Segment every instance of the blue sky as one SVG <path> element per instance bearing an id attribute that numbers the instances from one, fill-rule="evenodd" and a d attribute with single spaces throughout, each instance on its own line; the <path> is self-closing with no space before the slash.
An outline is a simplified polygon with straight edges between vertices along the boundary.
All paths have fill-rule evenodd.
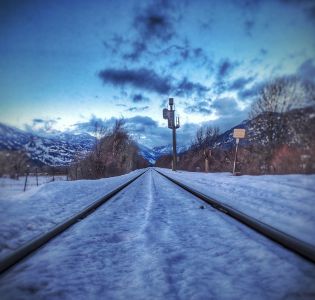
<path id="1" fill-rule="evenodd" d="M 182 127 L 178 131 L 179 143 L 187 143 L 197 128 L 204 123 L 220 127 L 222 132 L 247 118 L 250 106 L 259 87 L 268 80 L 282 75 L 296 75 L 313 81 L 315 76 L 315 2 L 311 0 L 298 1 L 290 0 L 240 0 L 218 1 L 189 0 L 177 1 L 128 1 L 122 0 L 110 1 L 30 0 L 26 1 L 2 0 L 0 4 L 0 122 L 29 130 L 53 132 L 60 130 L 88 130 L 90 124 L 97 120 L 109 125 L 115 118 L 124 117 L 135 138 L 150 147 L 167 144 L 170 133 L 162 116 L 162 110 L 166 105 L 168 97 L 174 97 L 177 111 L 180 116 Z"/>

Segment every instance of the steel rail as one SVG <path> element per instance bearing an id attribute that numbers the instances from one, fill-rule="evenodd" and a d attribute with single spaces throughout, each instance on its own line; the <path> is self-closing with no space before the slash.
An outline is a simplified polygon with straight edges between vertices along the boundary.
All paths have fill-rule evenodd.
<path id="1" fill-rule="evenodd" d="M 34 252 L 55 237 L 63 232 L 71 226 L 85 218 L 106 202 L 125 188 L 145 173 L 147 170 L 121 185 L 90 205 L 85 208 L 54 227 L 47 232 L 39 235 L 16 250 L 2 259 L 0 261 L 0 275 L 9 269 L 27 256 Z"/>
<path id="2" fill-rule="evenodd" d="M 297 254 L 305 258 L 315 264 L 315 247 L 312 245 L 296 238 L 267 224 L 256 219 L 234 208 L 200 192 L 161 172 L 155 169 L 154 170 L 158 173 L 198 198 L 209 204 L 214 208 L 232 217 L 238 221 L 246 225 L 254 230 L 278 243 Z"/>

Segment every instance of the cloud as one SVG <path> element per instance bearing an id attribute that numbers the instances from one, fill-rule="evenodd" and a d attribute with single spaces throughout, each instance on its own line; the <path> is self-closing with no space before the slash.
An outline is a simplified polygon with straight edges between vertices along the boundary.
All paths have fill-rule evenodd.
<path id="1" fill-rule="evenodd" d="M 259 8 L 260 4 L 263 1 L 261 0 L 233 0 L 233 3 L 237 6 L 241 8 L 242 10 L 246 10 L 255 11 Z"/>
<path id="2" fill-rule="evenodd" d="M 190 113 L 198 113 L 204 115 L 208 115 L 212 113 L 213 111 L 212 106 L 211 108 L 211 103 L 208 101 L 202 100 L 204 101 L 199 101 L 192 105 L 188 105 L 185 109 L 185 112 Z"/>
<path id="3" fill-rule="evenodd" d="M 149 117 L 140 116 L 136 116 L 134 117 L 125 119 L 127 125 L 128 124 L 142 124 L 143 126 L 150 127 L 154 127 L 154 128 L 158 127 L 158 123 L 151 118 Z"/>
<path id="4" fill-rule="evenodd" d="M 261 88 L 262 88 L 265 83 L 266 82 L 261 82 L 256 84 L 255 83 L 252 87 L 245 89 L 241 90 L 238 92 L 238 96 L 240 100 L 244 100 L 252 98 L 256 96 Z"/>
<path id="5" fill-rule="evenodd" d="M 136 103 L 143 102 L 149 102 L 150 100 L 149 98 L 142 95 L 142 94 L 139 93 L 137 94 L 132 95 L 132 102 Z"/>
<path id="6" fill-rule="evenodd" d="M 142 40 L 150 41 L 155 40 L 166 42 L 170 40 L 174 37 L 176 33 L 174 24 L 176 20 L 173 15 L 172 12 L 174 8 L 171 1 L 159 0 L 161 1 L 153 1 L 146 7 L 135 16 L 133 23 L 133 27 L 138 33 Z"/>
<path id="7" fill-rule="evenodd" d="M 191 82 L 185 77 L 179 81 L 175 81 L 175 79 L 170 76 L 162 76 L 157 74 L 154 70 L 150 69 L 140 68 L 142 69 L 113 69 L 109 68 L 99 72 L 99 76 L 103 81 L 103 83 L 123 87 L 127 85 L 142 90 L 153 92 L 164 95 L 172 93 L 176 95 L 180 96 L 184 95 L 189 96 L 193 94 L 196 94 L 200 96 L 209 91 L 209 88 L 199 83 Z M 140 100 L 145 100 L 145 97 L 141 96 L 141 94 L 137 94 L 132 98 L 133 102 L 140 102 Z"/>
<path id="8" fill-rule="evenodd" d="M 198 96 L 202 96 L 207 92 L 209 91 L 209 88 L 199 83 L 195 83 L 190 81 L 185 77 L 177 84 L 176 89 L 176 95 L 178 96 L 182 96 L 184 95 L 189 96 L 193 94 L 197 94 Z"/>
<path id="9" fill-rule="evenodd" d="M 217 79 L 220 80 L 225 78 L 231 74 L 231 73 L 235 68 L 238 64 L 238 62 L 233 62 L 228 59 L 224 59 L 220 61 L 217 67 Z"/>
<path id="10" fill-rule="evenodd" d="M 42 119 L 36 118 L 32 120 L 33 125 L 34 124 L 39 123 L 44 123 L 46 122 Z"/>
<path id="11" fill-rule="evenodd" d="M 77 130 L 85 132 L 91 133 L 95 132 L 96 128 L 107 128 L 111 127 L 114 123 L 113 118 L 107 120 L 99 118 L 94 115 L 92 115 L 90 119 L 86 122 L 82 122 L 74 124 L 73 127 Z"/>
<path id="12" fill-rule="evenodd" d="M 234 115 L 240 111 L 237 104 L 236 100 L 232 98 L 218 98 L 211 103 L 211 108 L 215 109 L 217 113 L 219 116 L 223 116 Z"/>
<path id="13" fill-rule="evenodd" d="M 310 19 L 311 21 L 315 21 L 315 5 L 314 0 L 279 0 L 279 2 L 288 5 L 294 5 L 301 8 Z"/>
<path id="14" fill-rule="evenodd" d="M 133 112 L 141 112 L 149 109 L 149 106 L 145 106 L 141 107 L 131 107 L 126 110 L 126 111 Z"/>
<path id="15" fill-rule="evenodd" d="M 268 52 L 265 48 L 261 48 L 260 50 L 260 54 L 263 56 L 267 55 L 268 53 Z"/>
<path id="16" fill-rule="evenodd" d="M 228 90 L 237 90 L 244 89 L 244 87 L 255 79 L 254 77 L 239 77 L 230 83 L 228 87 Z"/>
<path id="17" fill-rule="evenodd" d="M 115 86 L 123 86 L 127 85 L 144 90 L 154 92 L 161 94 L 167 94 L 172 90 L 171 82 L 172 78 L 169 76 L 161 76 L 157 74 L 154 70 L 144 68 L 136 69 L 117 69 L 109 68 L 99 72 L 99 76 L 103 81 L 103 83 L 109 83 Z"/>
<path id="18" fill-rule="evenodd" d="M 252 35 L 252 31 L 255 25 L 255 22 L 252 20 L 246 20 L 244 23 L 244 29 L 246 34 L 251 37 Z"/>
<path id="19" fill-rule="evenodd" d="M 57 123 L 57 120 L 60 120 L 60 118 L 52 119 L 47 119 L 47 120 L 39 118 L 35 118 L 32 120 L 32 124 L 24 124 L 24 126 L 25 130 L 34 134 L 44 136 L 51 134 L 55 134 L 60 132 L 54 128 Z"/>
<path id="20" fill-rule="evenodd" d="M 147 50 L 147 45 L 145 42 L 141 41 L 133 41 L 131 44 L 131 51 L 124 54 L 123 55 L 123 59 L 128 60 L 134 61 L 138 61 L 143 53 Z"/>

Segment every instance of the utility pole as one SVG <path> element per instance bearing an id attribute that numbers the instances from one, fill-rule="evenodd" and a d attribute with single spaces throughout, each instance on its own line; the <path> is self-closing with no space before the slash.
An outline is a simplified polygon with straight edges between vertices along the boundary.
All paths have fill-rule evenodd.
<path id="1" fill-rule="evenodd" d="M 177 157 L 176 138 L 176 129 L 180 128 L 179 117 L 175 117 L 174 100 L 173 98 L 169 98 L 169 109 L 163 109 L 163 118 L 168 120 L 168 128 L 172 129 L 173 152 L 173 159 L 172 170 L 175 171 L 176 171 L 177 167 Z"/>

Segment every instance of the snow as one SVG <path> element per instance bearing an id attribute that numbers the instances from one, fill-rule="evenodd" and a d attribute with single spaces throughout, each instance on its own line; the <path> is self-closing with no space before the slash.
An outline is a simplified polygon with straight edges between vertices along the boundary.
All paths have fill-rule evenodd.
<path id="1" fill-rule="evenodd" d="M 314 265 L 222 213 L 205 204 L 187 192 L 171 183 L 151 169 L 124 190 L 82 221 L 76 224 L 0 277 L 0 291 L 1 299 L 298 299 L 310 299 L 315 297 L 315 269 Z M 6 228 L 6 222 L 22 214 L 31 217 L 27 212 L 32 207 L 40 214 L 50 210 L 49 220 L 69 213 L 73 206 L 80 207 L 95 198 L 110 187 L 136 173 L 125 176 L 94 181 L 60 182 L 50 183 L 25 193 L 22 198 L 11 199 L 11 204 L 24 205 L 23 209 L 17 208 L 7 216 L 1 213 L 7 220 L 1 223 L 1 228 Z M 259 186 L 270 185 L 276 194 L 290 198 L 286 190 L 290 184 L 294 185 L 299 175 L 279 177 L 278 189 L 271 186 L 272 180 L 264 177 L 256 177 L 245 179 L 224 174 L 196 174 L 177 172 L 175 176 L 194 184 L 212 176 L 217 178 L 217 182 L 225 189 L 234 182 L 235 194 L 240 190 L 240 181 L 246 180 L 250 194 L 259 191 Z M 305 181 L 311 181 L 315 178 L 305 176 Z M 220 195 L 228 198 L 228 190 Z M 25 220 L 20 219 L 15 221 L 17 225 Z M 299 188 L 298 193 L 309 191 Z M 242 196 L 247 195 L 247 190 L 243 190 Z M 166 169 L 162 172 L 173 173 Z M 267 192 L 261 191 L 260 197 Z M 1 200 L 0 204 L 7 203 Z"/>
<path id="2" fill-rule="evenodd" d="M 144 170 L 137 170 L 126 175 L 109 178 L 108 179 L 94 180 L 60 181 L 61 177 L 56 177 L 56 181 L 45 184 L 37 187 L 34 182 L 34 178 L 30 178 L 30 184 L 25 192 L 23 192 L 24 182 L 23 178 L 18 181 L 6 178 L 1 178 L 0 183 L 0 258 L 8 254 L 29 240 L 46 231 L 67 218 L 80 211 L 93 202 L 99 199 L 106 194 Z M 45 177 L 40 177 L 41 184 L 45 181 Z"/>
<path id="3" fill-rule="evenodd" d="M 1 199 L 5 198 L 9 196 L 14 196 L 20 194 L 24 192 L 25 178 L 25 176 L 20 176 L 18 180 L 9 178 L 10 177 L 4 177 L 0 178 L 0 190 L 1 194 L 0 195 Z M 39 175 L 38 178 L 38 186 L 54 181 L 59 181 L 63 180 L 63 181 L 67 180 L 67 177 L 63 175 L 55 175 L 53 180 L 53 176 L 45 175 Z M 27 191 L 36 187 L 37 187 L 37 185 L 36 176 L 28 176 L 27 180 L 26 191 Z"/>
<path id="4" fill-rule="evenodd" d="M 199 173 L 180 171 L 174 172 L 168 169 L 158 169 L 158 170 L 187 185 L 221 202 L 229 205 L 259 220 L 296 237 L 315 246 L 315 175 L 303 175 L 299 174 L 283 175 L 272 175 L 252 176 L 248 175 L 238 176 L 233 176 L 229 173 Z"/>

